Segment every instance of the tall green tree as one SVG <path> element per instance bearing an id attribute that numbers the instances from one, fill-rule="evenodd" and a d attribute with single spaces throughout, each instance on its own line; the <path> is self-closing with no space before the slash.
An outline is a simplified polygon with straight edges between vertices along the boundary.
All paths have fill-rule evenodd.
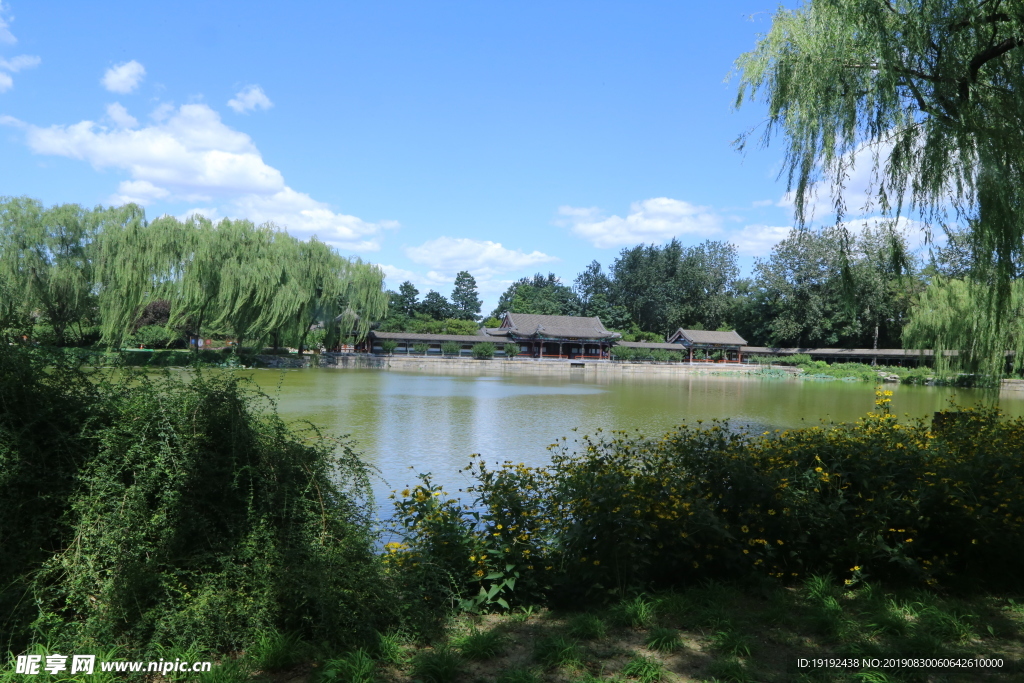
<path id="1" fill-rule="evenodd" d="M 37 315 L 52 327 L 55 344 L 65 346 L 71 326 L 77 325 L 79 334 L 82 326 L 95 318 L 96 299 L 94 289 L 93 258 L 94 243 L 101 225 L 107 217 L 107 212 L 100 207 L 90 211 L 78 205 L 68 204 L 44 208 L 40 202 L 26 197 L 0 199 L 0 279 L 10 298 L 0 309 L 0 315 L 11 322 L 29 315 Z"/>
<path id="2" fill-rule="evenodd" d="M 1008 304 L 1015 263 L 1024 251 L 1024 169 L 1024 4 L 1019 0 L 809 0 L 796 10 L 778 9 L 769 32 L 737 62 L 740 79 L 737 107 L 752 98 L 767 104 L 768 116 L 762 141 L 783 138 L 789 187 L 794 191 L 798 218 L 804 220 L 810 194 L 818 180 L 829 181 L 839 215 L 844 213 L 843 189 L 856 158 L 871 164 L 875 206 L 890 217 L 906 210 L 918 211 L 929 221 L 944 222 L 950 207 L 969 225 L 976 253 L 994 274 L 993 296 L 973 314 L 996 316 Z"/>
<path id="3" fill-rule="evenodd" d="M 612 267 L 612 301 L 627 308 L 634 322 L 643 330 L 666 335 L 681 327 L 699 326 L 705 329 L 715 329 L 726 322 L 733 286 L 739 273 L 735 246 L 711 240 L 688 248 L 675 239 L 664 245 L 640 245 L 622 250 Z"/>
<path id="4" fill-rule="evenodd" d="M 531 277 L 525 277 L 512 284 L 499 298 L 498 304 L 490 316 L 499 318 L 506 312 L 547 315 L 581 315 L 579 301 L 573 289 L 563 284 L 558 276 L 553 273 L 544 274 L 538 273 Z"/>
<path id="5" fill-rule="evenodd" d="M 795 230 L 785 239 L 774 246 L 770 258 L 756 261 L 754 285 L 757 299 L 757 322 L 753 338 L 773 347 L 827 347 L 842 346 L 859 331 L 855 314 L 844 297 L 844 284 L 841 277 L 842 243 L 845 237 L 842 231 L 832 228 L 818 232 Z"/>
<path id="6" fill-rule="evenodd" d="M 479 298 L 475 278 L 467 271 L 461 271 L 456 275 L 451 301 L 453 310 L 457 319 L 470 320 L 475 320 L 479 319 L 482 302 Z"/>
<path id="7" fill-rule="evenodd" d="M 405 281 L 400 285 L 398 290 L 393 299 L 393 309 L 395 313 L 399 313 L 410 317 L 414 315 L 418 309 L 419 302 L 418 299 L 419 292 L 410 281 Z"/>
<path id="8" fill-rule="evenodd" d="M 99 272 L 104 335 L 111 345 L 127 336 L 140 311 L 152 300 L 165 299 L 172 303 L 168 327 L 185 326 L 197 333 L 206 328 L 232 334 L 237 342 L 270 338 L 277 344 L 284 334 L 302 346 L 313 323 L 325 325 L 330 335 L 365 336 L 372 321 L 382 318 L 387 309 L 387 294 L 382 290 L 383 274 L 378 267 L 341 257 L 333 249 L 315 239 L 303 243 L 271 225 L 255 226 L 250 221 L 225 219 L 216 225 L 199 215 L 182 222 L 167 216 L 148 224 L 143 220 L 124 221 L 103 232 Z"/>
<path id="9" fill-rule="evenodd" d="M 444 320 L 453 317 L 453 308 L 451 303 L 441 294 L 431 289 L 424 297 L 419 306 L 419 311 L 435 320 Z"/>

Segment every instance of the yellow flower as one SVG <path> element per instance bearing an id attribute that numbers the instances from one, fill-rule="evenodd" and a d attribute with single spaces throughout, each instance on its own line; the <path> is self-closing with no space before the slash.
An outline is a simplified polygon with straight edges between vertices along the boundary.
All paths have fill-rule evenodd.
<path id="1" fill-rule="evenodd" d="M 593 560 L 593 565 L 597 566 L 600 565 L 600 561 L 599 560 L 595 560 L 594 562 Z"/>
<path id="2" fill-rule="evenodd" d="M 407 488 L 402 491 L 402 496 L 404 497 L 408 497 L 410 494 L 410 490 Z"/>

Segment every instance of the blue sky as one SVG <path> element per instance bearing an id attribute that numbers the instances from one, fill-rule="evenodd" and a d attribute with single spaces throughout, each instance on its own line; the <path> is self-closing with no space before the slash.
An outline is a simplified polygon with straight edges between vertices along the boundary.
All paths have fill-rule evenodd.
<path id="1" fill-rule="evenodd" d="M 509 2 L 139 3 L 49 3 L 3 0 L 0 16 L 0 195 L 29 195 L 47 204 L 69 202 L 91 205 L 138 201 L 152 218 L 167 213 L 183 217 L 191 212 L 275 222 L 301 238 L 315 234 L 341 251 L 383 265 L 392 289 L 405 279 L 448 296 L 456 272 L 465 269 L 475 274 L 488 312 L 509 282 L 532 273 L 554 271 L 568 283 L 593 259 L 609 265 L 623 247 L 678 238 L 687 245 L 714 238 L 736 243 L 746 272 L 793 224 L 780 179 L 781 145 L 740 154 L 730 146 L 738 134 L 760 123 L 765 111 L 757 105 L 733 112 L 736 82 L 726 80 L 736 57 L 753 47 L 757 34 L 767 31 L 774 5 L 762 2 Z"/>

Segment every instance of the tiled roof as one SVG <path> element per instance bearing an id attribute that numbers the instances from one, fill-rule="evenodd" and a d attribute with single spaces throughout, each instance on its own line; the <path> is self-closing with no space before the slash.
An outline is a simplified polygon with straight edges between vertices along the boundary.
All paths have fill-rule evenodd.
<path id="1" fill-rule="evenodd" d="M 370 334 L 374 339 L 385 340 L 435 343 L 449 341 L 467 343 L 479 343 L 487 340 L 479 335 L 460 335 L 438 334 L 395 332 L 387 332 L 371 331 Z"/>
<path id="2" fill-rule="evenodd" d="M 758 347 L 749 347 L 745 346 L 740 350 L 746 354 L 786 355 L 799 354 L 805 354 L 813 356 L 860 357 L 916 357 L 921 355 L 934 356 L 933 350 L 899 349 L 876 349 L 856 348 L 852 349 L 808 347 L 804 348 Z M 957 355 L 959 351 L 950 351 L 946 350 L 944 356 Z"/>
<path id="3" fill-rule="evenodd" d="M 619 341 L 614 346 L 619 347 L 653 349 L 660 349 L 676 351 L 686 351 L 686 348 L 680 344 L 660 342 L 627 342 Z"/>
<path id="4" fill-rule="evenodd" d="M 598 317 L 555 316 L 528 314 L 506 313 L 506 323 L 502 327 L 521 337 L 569 338 L 590 339 L 618 339 L 620 335 L 606 329 Z"/>
<path id="5" fill-rule="evenodd" d="M 741 346 L 747 343 L 735 330 L 725 331 L 688 330 L 680 328 L 669 339 L 670 342 L 676 342 L 683 338 L 695 344 L 709 344 L 716 345 Z"/>

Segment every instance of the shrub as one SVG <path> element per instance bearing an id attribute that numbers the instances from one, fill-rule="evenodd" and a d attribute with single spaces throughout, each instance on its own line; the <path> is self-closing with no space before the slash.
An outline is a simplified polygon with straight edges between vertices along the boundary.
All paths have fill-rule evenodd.
<path id="1" fill-rule="evenodd" d="M 471 352 L 474 358 L 479 359 L 489 359 L 493 358 L 495 351 L 495 347 L 493 343 L 489 342 L 481 342 L 473 345 Z"/>
<path id="2" fill-rule="evenodd" d="M 394 340 L 386 339 L 381 342 L 381 346 L 384 354 L 388 355 L 392 355 L 399 344 Z"/>
<path id="3" fill-rule="evenodd" d="M 77 485 L 50 503 L 63 513 L 67 537 L 48 547 L 52 553 L 31 579 L 36 610 L 34 628 L 51 642 L 70 649 L 98 642 L 120 647 L 128 654 L 151 652 L 165 642 L 191 643 L 205 650 L 232 651 L 252 645 L 269 653 L 281 650 L 271 640 L 259 645 L 261 635 L 278 632 L 341 645 L 384 625 L 391 614 L 374 553 L 367 468 L 347 443 L 328 440 L 315 433 L 294 434 L 272 412 L 268 401 L 232 377 L 197 374 L 187 383 L 170 378 L 124 372 L 115 380 L 99 379 L 92 395 L 81 394 L 79 409 L 93 414 L 76 456 L 67 459 Z M 65 551 L 73 537 L 74 553 Z"/>
<path id="4" fill-rule="evenodd" d="M 461 351 L 461 347 L 458 343 L 451 341 L 446 341 L 441 343 L 440 347 L 442 354 L 448 356 L 455 355 L 459 355 Z"/>
<path id="5" fill-rule="evenodd" d="M 623 433 L 583 438 L 576 449 L 564 442 L 553 449 L 550 466 L 536 469 L 510 463 L 496 469 L 476 465 L 475 516 L 460 516 L 461 552 L 476 565 L 475 576 L 461 586 L 462 595 L 481 594 L 502 606 L 550 601 L 570 605 L 589 593 L 598 596 L 635 587 L 684 585 L 707 578 L 777 579 L 794 583 L 813 573 L 843 571 L 839 579 L 853 584 L 867 578 L 929 586 L 955 585 L 967 579 L 986 586 L 1018 586 L 1024 573 L 1024 463 L 1019 456 L 1019 444 L 1024 442 L 1024 419 L 1005 420 L 995 409 L 968 409 L 943 413 L 933 427 L 923 422 L 902 423 L 887 411 L 891 392 L 877 391 L 878 409 L 855 423 L 755 435 L 733 431 L 724 423 L 680 428 L 663 436 L 646 438 Z"/>
<path id="6" fill-rule="evenodd" d="M 165 348 L 174 342 L 180 340 L 180 335 L 172 331 L 168 331 L 163 325 L 146 325 L 138 328 L 129 340 L 129 344 L 134 347 L 140 346 L 151 349 L 160 349 Z"/>
<path id="7" fill-rule="evenodd" d="M 504 344 L 503 348 L 505 356 L 510 359 L 514 358 L 520 354 L 521 349 L 518 343 L 513 343 L 509 342 Z"/>
<path id="8" fill-rule="evenodd" d="M 631 360 L 636 356 L 635 349 L 631 347 L 613 346 L 611 349 L 611 354 L 615 360 L 626 361 Z"/>
<path id="9" fill-rule="evenodd" d="M 422 355 L 427 355 L 429 349 L 429 345 L 425 343 L 420 342 L 413 344 L 412 348 L 417 354 Z"/>

